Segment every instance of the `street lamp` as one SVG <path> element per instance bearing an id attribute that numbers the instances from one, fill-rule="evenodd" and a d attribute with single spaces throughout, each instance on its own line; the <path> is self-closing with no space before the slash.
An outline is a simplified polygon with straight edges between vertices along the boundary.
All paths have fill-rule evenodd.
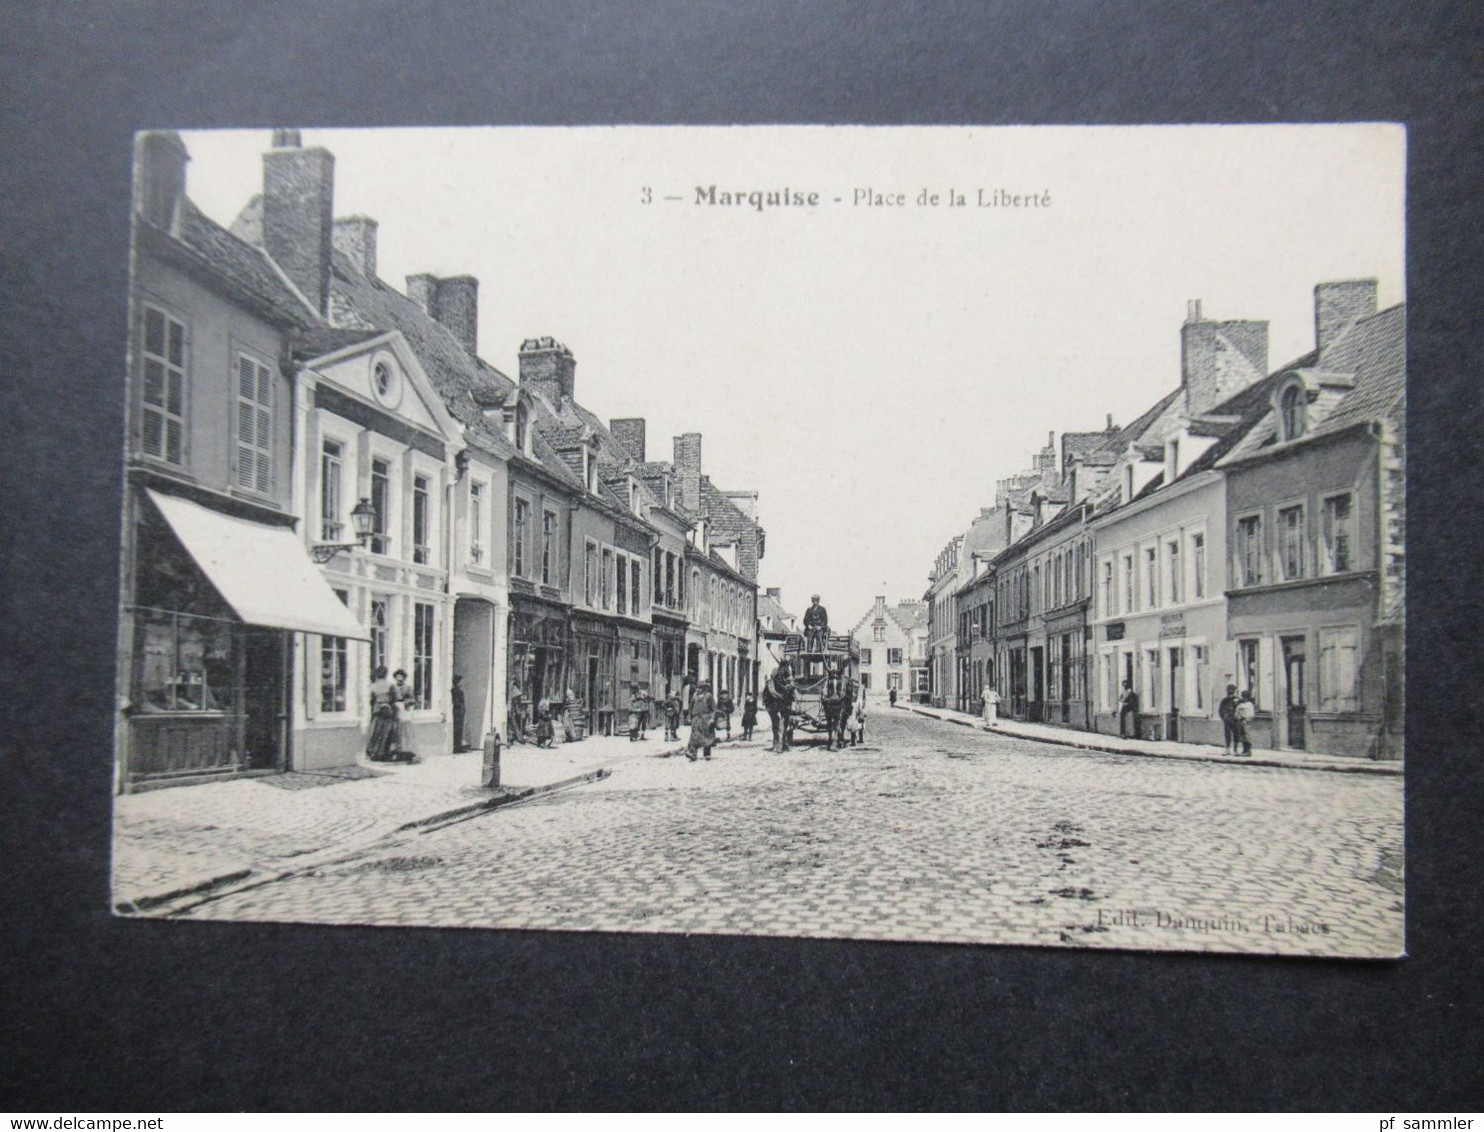
<path id="1" fill-rule="evenodd" d="M 342 551 L 349 551 L 364 544 L 372 535 L 378 516 L 376 508 L 369 499 L 363 497 L 351 511 L 351 518 L 357 541 L 345 543 L 328 543 L 316 544 L 311 547 L 311 553 L 314 561 L 318 564 L 328 563 L 335 555 Z"/>

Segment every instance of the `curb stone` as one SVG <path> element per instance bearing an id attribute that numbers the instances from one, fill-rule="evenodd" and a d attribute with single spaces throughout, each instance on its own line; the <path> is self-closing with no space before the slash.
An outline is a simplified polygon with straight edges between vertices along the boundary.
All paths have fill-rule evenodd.
<path id="1" fill-rule="evenodd" d="M 490 797 L 397 825 L 393 829 L 376 834 L 362 844 L 333 846 L 298 857 L 292 866 L 247 866 L 235 868 L 160 892 L 116 901 L 112 910 L 116 915 L 134 916 L 194 897 L 200 898 L 169 910 L 168 915 L 173 915 L 217 897 L 258 887 L 323 867 L 355 859 L 408 832 L 432 832 L 442 826 L 561 790 L 604 779 L 613 774 L 610 768 L 600 767 L 579 775 L 543 785 L 501 792 Z"/>
<path id="2" fill-rule="evenodd" d="M 1132 750 L 1082 739 L 1023 734 L 932 712 L 908 705 L 907 711 L 924 717 L 988 733 L 1017 738 L 1026 741 L 1132 757 L 1197 761 L 1235 766 L 1249 766 L 1349 774 L 1402 776 L 1403 766 L 1373 762 L 1358 762 L 1354 765 L 1301 763 L 1254 757 L 1236 758 L 1218 754 L 1209 754 L 1193 745 L 1191 751 L 1178 753 Z"/>

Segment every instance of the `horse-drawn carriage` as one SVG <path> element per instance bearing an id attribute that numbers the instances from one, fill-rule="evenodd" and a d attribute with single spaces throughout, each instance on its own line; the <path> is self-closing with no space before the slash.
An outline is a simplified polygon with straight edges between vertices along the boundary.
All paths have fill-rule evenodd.
<path id="1" fill-rule="evenodd" d="M 853 637 L 821 633 L 812 635 L 791 634 L 784 641 L 784 656 L 792 672 L 793 698 L 790 709 L 789 743 L 794 745 L 802 731 L 809 741 L 843 745 L 853 726 L 850 717 L 861 691 L 859 680 L 860 653 Z"/>

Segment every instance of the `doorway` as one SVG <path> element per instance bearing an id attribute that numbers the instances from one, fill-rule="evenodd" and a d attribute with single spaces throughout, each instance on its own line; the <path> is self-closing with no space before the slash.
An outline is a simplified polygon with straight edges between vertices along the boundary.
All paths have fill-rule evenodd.
<path id="1" fill-rule="evenodd" d="M 286 633 L 275 630 L 248 628 L 243 633 L 243 762 L 248 770 L 282 770 L 285 766 L 288 713 L 286 693 L 289 682 L 285 674 L 288 661 Z"/>
<path id="2" fill-rule="evenodd" d="M 1285 745 L 1291 749 L 1306 749 L 1306 638 L 1302 636 L 1288 636 L 1281 638 L 1285 691 Z"/>
<path id="3" fill-rule="evenodd" d="M 1177 646 L 1168 648 L 1168 699 L 1168 712 L 1166 738 L 1173 741 L 1181 740 L 1181 713 L 1183 706 L 1183 648 Z"/>

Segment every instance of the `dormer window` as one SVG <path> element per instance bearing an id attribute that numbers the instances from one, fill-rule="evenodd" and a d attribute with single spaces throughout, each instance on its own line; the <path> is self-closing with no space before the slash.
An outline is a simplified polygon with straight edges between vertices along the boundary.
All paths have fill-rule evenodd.
<path id="1" fill-rule="evenodd" d="M 527 411 L 524 405 L 517 405 L 514 417 L 514 432 L 513 441 L 516 448 L 524 454 L 529 454 L 528 439 L 529 424 Z"/>
<path id="2" fill-rule="evenodd" d="M 1305 433 L 1305 424 L 1306 392 L 1300 384 L 1291 384 L 1281 395 L 1279 408 L 1281 436 L 1284 441 L 1296 440 Z"/>
<path id="3" fill-rule="evenodd" d="M 584 475 L 586 487 L 589 492 L 596 494 L 598 489 L 597 484 L 597 463 L 593 453 L 590 449 L 584 448 L 583 454 L 584 464 Z"/>

